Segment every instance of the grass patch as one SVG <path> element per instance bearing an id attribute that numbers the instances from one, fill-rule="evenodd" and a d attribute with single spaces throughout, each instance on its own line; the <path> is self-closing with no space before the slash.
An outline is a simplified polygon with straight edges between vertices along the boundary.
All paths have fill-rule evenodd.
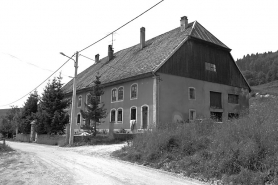
<path id="1" fill-rule="evenodd" d="M 206 120 L 201 122 L 182 124 L 169 124 L 162 129 L 152 132 L 147 132 L 141 135 L 136 136 L 130 146 L 126 146 L 119 151 L 115 151 L 113 155 L 125 160 L 177 173 L 181 173 L 187 176 L 200 178 L 205 181 L 220 180 L 223 184 L 227 184 L 231 183 L 248 185 L 249 184 L 278 184 L 278 178 L 278 102 L 277 98 L 259 98 L 252 101 L 249 114 L 237 120 L 229 121 L 222 123 L 216 123 L 211 120 Z"/>
<path id="2" fill-rule="evenodd" d="M 0 154 L 3 153 L 7 152 L 14 151 L 13 149 L 6 144 L 4 145 L 0 143 Z"/>

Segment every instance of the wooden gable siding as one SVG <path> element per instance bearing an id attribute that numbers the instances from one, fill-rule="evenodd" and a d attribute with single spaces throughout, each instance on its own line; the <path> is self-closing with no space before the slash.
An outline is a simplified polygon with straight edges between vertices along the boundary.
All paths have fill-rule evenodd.
<path id="1" fill-rule="evenodd" d="M 228 50 L 221 49 L 212 45 L 190 39 L 181 46 L 161 67 L 157 72 L 176 75 L 215 83 L 223 84 L 231 86 L 249 89 L 248 85 L 241 74 L 233 60 Z M 216 72 L 205 70 L 205 62 L 216 65 Z"/>

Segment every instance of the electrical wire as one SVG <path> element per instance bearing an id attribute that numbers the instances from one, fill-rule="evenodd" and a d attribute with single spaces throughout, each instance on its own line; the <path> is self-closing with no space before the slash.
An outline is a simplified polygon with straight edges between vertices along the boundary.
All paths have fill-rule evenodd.
<path id="1" fill-rule="evenodd" d="M 110 33 L 102 38 L 98 40 L 92 44 L 79 51 L 80 52 L 84 51 L 85 50 L 99 42 L 106 38 L 115 32 L 119 30 L 125 26 L 138 18 L 144 14 L 158 5 L 165 0 L 161 0 L 161 1 L 157 3 L 142 13 L 126 23 Z"/>
<path id="2" fill-rule="evenodd" d="M 129 21 L 115 30 L 110 33 L 102 38 L 93 43 L 78 52 L 81 52 L 85 50 L 99 42 L 106 38 L 110 35 L 124 27 L 135 20 L 155 7 L 164 1 L 165 0 L 162 0 L 160 1 L 145 11 Z M 41 83 L 31 91 L 25 95 L 15 101 L 8 104 L 2 105 L 0 105 L 0 107 L 2 107 L 10 105 L 22 99 L 34 91 L 50 78 L 52 76 L 60 69 L 70 60 L 72 59 L 72 58 L 75 54 L 71 57 L 62 65 L 56 70 L 47 78 Z M 122 71 L 124 70 L 119 69 L 109 65 L 106 65 L 112 68 L 114 68 Z M 87 57 L 80 54 L 82 56 L 91 60 L 94 60 Z M 126 72 L 128 71 L 123 71 Z"/>
<path id="3" fill-rule="evenodd" d="M 22 99 L 34 91 L 39 87 L 45 82 L 52 76 L 60 69 L 67 63 L 70 61 L 75 54 L 73 55 L 64 63 L 56 70 L 48 77 L 41 83 L 32 90 L 20 98 L 15 101 L 12 102 L 8 104 L 2 105 L 0 105 L 0 107 L 2 107 L 10 105 Z"/>

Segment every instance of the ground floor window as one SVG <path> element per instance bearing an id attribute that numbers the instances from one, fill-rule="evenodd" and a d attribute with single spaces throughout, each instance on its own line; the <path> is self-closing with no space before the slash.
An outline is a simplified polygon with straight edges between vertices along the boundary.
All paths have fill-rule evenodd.
<path id="1" fill-rule="evenodd" d="M 196 119 L 196 111 L 192 109 L 190 109 L 189 112 L 189 120 L 192 121 Z"/>
<path id="2" fill-rule="evenodd" d="M 133 120 L 136 120 L 136 107 L 132 107 L 131 110 L 131 118 L 129 119 Z"/>
<path id="3" fill-rule="evenodd" d="M 115 122 L 116 118 L 116 112 L 113 108 L 113 110 L 111 110 L 110 115 L 110 122 Z"/>
<path id="4" fill-rule="evenodd" d="M 222 112 L 211 112 L 210 115 L 211 119 L 215 120 L 217 122 L 222 122 Z"/>
<path id="5" fill-rule="evenodd" d="M 77 117 L 77 124 L 80 124 L 81 120 L 81 114 L 78 114 Z"/>
<path id="6" fill-rule="evenodd" d="M 122 122 L 123 120 L 123 110 L 124 109 L 120 108 L 117 110 L 117 122 Z"/>
<path id="7" fill-rule="evenodd" d="M 239 118 L 239 114 L 237 113 L 228 113 L 228 120 L 238 119 Z"/>

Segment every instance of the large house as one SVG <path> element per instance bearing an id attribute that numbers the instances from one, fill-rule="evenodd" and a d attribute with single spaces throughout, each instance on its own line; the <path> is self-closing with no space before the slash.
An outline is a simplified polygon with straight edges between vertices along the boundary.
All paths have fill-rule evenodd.
<path id="1" fill-rule="evenodd" d="M 104 94 L 100 99 L 104 103 L 108 114 L 99 127 L 101 129 L 108 129 L 112 121 L 115 129 L 130 129 L 130 124 L 132 120 L 135 124 L 135 129 L 146 129 L 155 128 L 162 124 L 170 124 L 177 121 L 189 121 L 199 118 L 213 117 L 219 121 L 223 121 L 232 118 L 236 117 L 244 110 L 249 108 L 249 97 L 250 87 L 235 62 L 231 54 L 231 50 L 206 29 L 197 21 L 189 23 L 187 17 L 183 16 L 180 21 L 180 27 L 145 41 L 145 28 L 140 28 L 140 43 L 133 46 L 114 53 L 112 46 L 108 45 L 108 55 L 100 60 L 98 55 L 95 56 L 95 63 L 77 76 L 77 103 L 75 129 L 76 132 L 84 122 L 79 111 L 84 108 L 84 104 L 87 100 L 89 91 L 97 74 L 101 75 L 101 81 L 104 86 Z M 69 98 L 72 93 L 72 80 L 62 88 Z"/>

